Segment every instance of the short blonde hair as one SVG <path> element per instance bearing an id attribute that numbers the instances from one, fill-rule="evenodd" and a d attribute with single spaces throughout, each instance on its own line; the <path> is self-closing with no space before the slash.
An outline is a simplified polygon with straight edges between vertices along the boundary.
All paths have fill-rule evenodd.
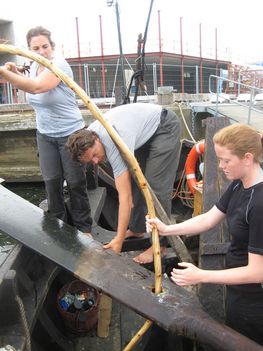
<path id="1" fill-rule="evenodd" d="M 260 134 L 252 127 L 248 125 L 244 124 L 235 123 L 219 130 L 214 136 L 213 139 L 214 144 L 219 144 L 217 145 L 223 146 L 230 150 L 230 151 L 241 159 L 244 157 L 247 152 L 251 153 L 254 157 L 254 161 L 258 163 L 262 160 L 262 139 Z"/>

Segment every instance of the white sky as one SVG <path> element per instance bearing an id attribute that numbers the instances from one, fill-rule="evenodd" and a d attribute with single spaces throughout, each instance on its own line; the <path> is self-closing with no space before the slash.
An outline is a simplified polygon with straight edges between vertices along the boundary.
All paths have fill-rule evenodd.
<path id="1" fill-rule="evenodd" d="M 199 56 L 199 24 L 202 23 L 202 56 L 215 58 L 215 27 L 217 31 L 218 59 L 231 59 L 236 63 L 250 62 L 263 60 L 262 19 L 263 0 L 251 0 L 245 4 L 240 1 L 222 0 L 218 1 L 206 0 L 186 0 L 182 1 L 170 0 L 154 0 L 153 8 L 149 27 L 146 51 L 158 51 L 158 10 L 160 10 L 161 24 L 161 31 L 163 42 L 163 50 L 172 52 L 180 53 L 180 17 L 182 17 L 183 29 L 184 54 Z M 28 29 L 37 25 L 45 26 L 52 31 L 52 37 L 56 44 L 58 50 L 62 51 L 62 45 L 65 56 L 77 56 L 76 16 L 78 19 L 81 54 L 85 56 L 90 55 L 100 55 L 101 51 L 99 16 L 101 14 L 103 36 L 104 54 L 118 54 L 118 40 L 115 7 L 108 8 L 105 0 L 74 0 L 65 4 L 55 0 L 46 0 L 39 2 L 32 0 L 13 0 L 12 3 L 6 2 L 1 3 L 1 18 L 8 18 L 15 21 L 15 25 L 17 36 L 17 45 L 25 45 L 25 35 Z M 137 37 L 140 32 L 144 33 L 147 18 L 150 4 L 150 0 L 118 0 L 120 11 L 120 21 L 124 54 L 137 51 Z"/>

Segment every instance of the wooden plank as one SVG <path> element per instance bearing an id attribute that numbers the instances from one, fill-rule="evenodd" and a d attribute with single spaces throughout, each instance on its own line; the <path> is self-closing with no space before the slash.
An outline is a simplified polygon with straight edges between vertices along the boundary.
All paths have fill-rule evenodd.
<path id="1" fill-rule="evenodd" d="M 225 255 L 229 247 L 229 243 L 227 242 L 225 243 L 201 243 L 201 245 L 199 247 L 200 254 L 201 256 L 210 255 Z"/>
<path id="2" fill-rule="evenodd" d="M 108 250 L 103 250 L 102 245 L 62 221 L 47 214 L 37 207 L 6 189 L 1 184 L 0 189 L 0 230 L 29 248 L 46 257 L 73 274 L 84 282 L 102 291 L 133 310 L 143 317 L 151 320 L 167 331 L 198 340 L 214 347 L 215 350 L 239 351 L 260 351 L 261 347 L 248 339 L 229 328 L 216 322 L 203 311 L 196 296 L 185 289 L 172 284 L 168 278 L 163 278 L 163 292 L 157 295 L 152 291 L 154 284 L 154 274 L 125 257 Z"/>
<path id="3" fill-rule="evenodd" d="M 218 167 L 218 163 L 213 144 L 213 137 L 217 130 L 229 125 L 229 118 L 218 117 L 220 118 L 207 118 L 205 122 L 206 126 L 205 153 L 205 158 L 203 198 L 203 212 L 208 211 L 217 202 L 229 183 L 222 175 L 222 174 Z M 224 257 L 226 249 L 226 244 L 229 240 L 227 231 L 224 223 L 219 226 L 213 228 L 200 236 L 199 265 L 202 269 L 224 269 Z M 207 312 L 216 319 L 223 321 L 224 319 L 224 289 L 223 285 L 209 284 L 202 284 L 199 289 L 199 294 L 200 300 Z"/>

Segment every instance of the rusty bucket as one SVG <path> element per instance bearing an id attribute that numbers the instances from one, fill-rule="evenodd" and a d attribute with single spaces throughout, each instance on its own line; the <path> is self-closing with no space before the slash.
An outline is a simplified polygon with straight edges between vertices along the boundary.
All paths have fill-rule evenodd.
<path id="1" fill-rule="evenodd" d="M 100 296 L 99 292 L 94 288 L 86 284 L 79 280 L 73 280 L 62 287 L 59 291 L 57 295 L 57 304 L 58 310 L 62 318 L 67 329 L 71 332 L 80 335 L 84 334 L 94 327 L 98 320 L 98 311 Z"/>

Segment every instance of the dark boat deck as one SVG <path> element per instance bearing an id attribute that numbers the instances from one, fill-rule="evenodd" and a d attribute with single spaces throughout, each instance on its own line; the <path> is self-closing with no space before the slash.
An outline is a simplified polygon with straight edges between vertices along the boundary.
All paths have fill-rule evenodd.
<path id="1" fill-rule="evenodd" d="M 55 279 L 48 294 L 35 326 L 32 340 L 34 341 L 33 350 L 35 351 L 50 350 L 54 351 L 58 349 L 70 351 L 121 351 L 131 339 L 144 323 L 145 319 L 126 306 L 113 299 L 112 304 L 112 312 L 109 327 L 109 333 L 107 337 L 97 337 L 97 324 L 87 332 L 81 335 L 75 334 L 68 330 L 65 326 L 63 319 L 59 313 L 56 304 L 57 294 L 61 287 L 65 282 L 70 281 L 75 278 L 70 274 L 62 270 Z M 143 349 L 144 339 L 133 349 L 138 351 Z M 49 337 L 46 336 L 48 332 Z"/>

